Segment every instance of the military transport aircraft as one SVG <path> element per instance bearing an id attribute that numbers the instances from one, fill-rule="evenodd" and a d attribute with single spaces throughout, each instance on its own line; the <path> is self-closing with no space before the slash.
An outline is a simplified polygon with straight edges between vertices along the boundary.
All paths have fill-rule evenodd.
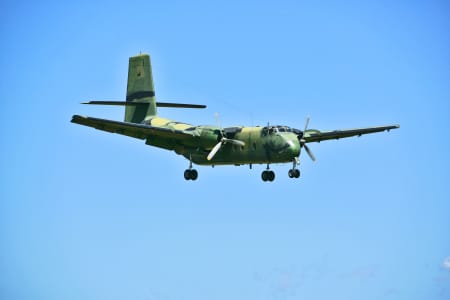
<path id="1" fill-rule="evenodd" d="M 263 171 L 261 176 L 263 181 L 274 181 L 275 173 L 268 167 L 274 163 L 292 163 L 292 167 L 288 172 L 289 178 L 300 178 L 300 172 L 298 168 L 300 152 L 303 148 L 313 161 L 316 160 L 307 143 L 357 136 L 399 128 L 399 125 L 393 125 L 344 130 L 324 131 L 308 129 L 309 117 L 306 121 L 303 131 L 286 126 L 278 126 L 272 125 L 251 127 L 241 126 L 222 128 L 218 126 L 201 125 L 196 126 L 163 118 L 157 115 L 157 107 L 196 108 L 206 108 L 202 105 L 156 102 L 149 54 L 141 54 L 129 58 L 128 79 L 126 101 L 90 101 L 82 104 L 92 104 L 125 106 L 125 113 L 124 122 L 74 115 L 71 122 L 91 127 L 108 132 L 115 133 L 144 140 L 147 145 L 175 151 L 176 154 L 182 155 L 190 161 L 189 167 L 184 173 L 184 179 L 189 180 L 197 180 L 198 172 L 192 168 L 193 163 L 200 165 L 243 165 L 266 164 L 268 168 Z"/>

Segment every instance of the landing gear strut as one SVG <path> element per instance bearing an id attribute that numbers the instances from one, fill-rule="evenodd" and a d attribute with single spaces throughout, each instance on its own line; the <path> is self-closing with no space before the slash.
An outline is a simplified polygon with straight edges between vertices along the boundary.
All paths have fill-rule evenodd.
<path id="1" fill-rule="evenodd" d="M 197 179 L 198 178 L 198 174 L 197 170 L 193 169 L 192 166 L 192 159 L 190 155 L 190 162 L 189 169 L 186 169 L 184 172 L 184 176 L 185 180 L 193 180 L 193 181 Z"/>
<path id="2" fill-rule="evenodd" d="M 275 173 L 269 169 L 269 164 L 267 164 L 267 168 L 266 170 L 262 172 L 261 177 L 264 182 L 268 181 L 272 182 L 275 178 Z"/>
<path id="3" fill-rule="evenodd" d="M 298 160 L 296 157 L 293 161 L 293 165 L 292 169 L 289 170 L 288 173 L 289 178 L 299 178 L 300 176 L 300 170 L 295 167 L 298 165 Z"/>

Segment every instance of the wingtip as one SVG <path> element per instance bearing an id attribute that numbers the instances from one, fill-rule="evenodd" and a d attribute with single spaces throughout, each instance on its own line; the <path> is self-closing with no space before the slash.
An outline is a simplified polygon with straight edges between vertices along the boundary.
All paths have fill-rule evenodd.
<path id="1" fill-rule="evenodd" d="M 77 115 L 73 115 L 71 121 L 73 123 L 78 123 L 76 122 L 82 119 L 87 119 L 87 117 L 85 116 Z"/>

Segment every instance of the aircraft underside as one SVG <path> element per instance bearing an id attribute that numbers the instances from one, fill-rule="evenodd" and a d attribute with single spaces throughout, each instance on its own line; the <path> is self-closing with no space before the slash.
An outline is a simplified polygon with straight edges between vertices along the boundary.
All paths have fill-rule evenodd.
<path id="1" fill-rule="evenodd" d="M 275 175 L 274 171 L 270 170 L 270 164 L 277 163 L 293 163 L 292 168 L 288 172 L 289 178 L 300 178 L 300 170 L 295 167 L 299 164 L 298 157 L 291 157 L 284 155 L 274 155 L 271 158 L 269 154 L 261 155 L 257 157 L 250 158 L 249 155 L 245 155 L 240 159 L 235 156 L 233 160 L 229 159 L 231 157 L 227 154 L 218 155 L 212 160 L 207 159 L 208 151 L 198 151 L 188 154 L 183 154 L 184 157 L 190 161 L 189 168 L 184 171 L 184 178 L 187 180 L 195 180 L 198 178 L 198 174 L 197 170 L 193 168 L 193 164 L 205 166 L 223 166 L 230 165 L 234 166 L 249 165 L 250 169 L 254 165 L 263 164 L 268 166 L 261 174 L 262 181 L 272 181 L 275 179 Z M 247 156 L 247 158 L 243 157 Z"/>

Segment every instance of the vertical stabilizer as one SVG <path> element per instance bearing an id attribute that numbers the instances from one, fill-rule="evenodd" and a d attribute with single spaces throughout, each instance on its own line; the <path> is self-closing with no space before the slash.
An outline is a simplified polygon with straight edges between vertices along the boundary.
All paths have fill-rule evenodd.
<path id="1" fill-rule="evenodd" d="M 151 67 L 150 56 L 147 54 L 141 54 L 129 58 L 128 81 L 127 86 L 126 102 L 143 103 L 139 105 L 127 105 L 125 108 L 125 122 L 140 123 L 145 120 L 146 117 L 153 116 L 157 114 L 154 88 Z"/>

